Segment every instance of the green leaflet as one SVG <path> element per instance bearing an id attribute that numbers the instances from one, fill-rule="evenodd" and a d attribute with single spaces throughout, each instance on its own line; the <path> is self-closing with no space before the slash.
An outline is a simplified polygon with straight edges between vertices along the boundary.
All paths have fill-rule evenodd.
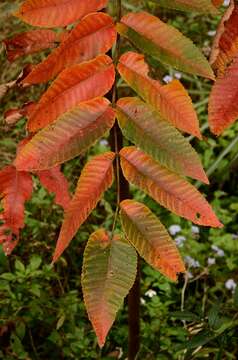
<path id="1" fill-rule="evenodd" d="M 82 277 L 82 285 L 84 298 L 89 318 L 97 335 L 100 348 L 104 345 L 105 339 L 115 319 L 117 313 L 130 289 L 133 285 L 136 276 L 137 266 L 137 254 L 133 247 L 125 240 L 116 235 L 112 241 L 104 229 L 99 229 L 91 235 L 87 244 L 84 254 Z"/>

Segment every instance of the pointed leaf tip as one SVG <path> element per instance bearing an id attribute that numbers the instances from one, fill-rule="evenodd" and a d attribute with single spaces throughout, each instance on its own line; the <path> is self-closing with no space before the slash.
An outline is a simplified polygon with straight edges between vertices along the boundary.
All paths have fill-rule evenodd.
<path id="1" fill-rule="evenodd" d="M 127 295 L 135 280 L 137 267 L 137 255 L 133 247 L 125 239 L 116 236 L 111 240 L 104 229 L 99 229 L 91 235 L 85 249 L 83 261 L 82 278 L 82 285 L 84 300 L 89 318 L 92 324 L 98 339 L 99 346 L 103 347 L 105 343 L 106 337 L 115 319 L 117 313 L 121 306 L 126 295 Z"/>

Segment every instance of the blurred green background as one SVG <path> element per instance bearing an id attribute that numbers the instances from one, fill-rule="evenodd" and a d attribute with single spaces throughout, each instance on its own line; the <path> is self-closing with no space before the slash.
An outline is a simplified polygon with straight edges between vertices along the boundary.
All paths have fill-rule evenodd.
<path id="1" fill-rule="evenodd" d="M 191 138 L 191 142 L 200 155 L 211 182 L 211 186 L 198 186 L 213 206 L 218 216 L 225 226 L 221 229 L 200 228 L 171 214 L 135 188 L 130 188 L 135 198 L 146 203 L 161 219 L 175 240 L 187 264 L 187 273 L 175 284 L 170 282 L 143 262 L 141 288 L 141 348 L 137 359 L 217 359 L 238 359 L 238 291 L 236 285 L 238 281 L 238 156 L 238 122 L 226 131 L 222 137 L 216 138 L 209 132 L 207 121 L 207 106 L 211 82 L 197 77 L 179 73 L 163 67 L 154 60 L 147 59 L 151 64 L 154 76 L 169 82 L 172 78 L 180 78 L 192 97 L 199 119 L 204 138 L 202 142 Z M 127 322 L 127 305 L 120 311 L 104 348 L 100 351 L 82 301 L 80 277 L 84 247 L 90 233 L 100 226 L 108 228 L 112 223 L 115 206 L 115 195 L 112 191 L 108 192 L 55 266 L 51 267 L 50 262 L 61 224 L 63 212 L 59 206 L 54 205 L 53 197 L 35 179 L 33 199 L 26 204 L 26 227 L 22 232 L 19 244 L 11 256 L 7 258 L 0 248 L 0 358 L 5 360 L 22 359 L 126 359 L 128 335 Z M 208 56 L 219 18 L 161 10 L 155 1 L 136 1 L 123 1 L 123 13 L 143 9 L 158 16 L 182 31 L 187 36 Z M 24 119 L 13 127 L 6 125 L 2 115 L 0 119 L 0 167 L 10 163 L 15 155 L 17 142 L 25 136 Z M 18 1 L 0 1 L 0 40 L 30 28 L 10 15 L 18 6 Z M 7 61 L 3 45 L 0 49 L 0 84 L 16 79 L 24 65 L 30 62 L 36 63 L 43 59 L 47 52 L 19 59 L 11 64 Z M 42 85 L 24 90 L 10 90 L 0 101 L 1 114 L 8 109 L 18 106 L 30 100 L 38 99 L 46 87 Z M 108 149 L 107 139 L 102 139 L 90 152 L 64 165 L 63 169 L 73 191 L 82 168 L 89 156 Z M 119 92 L 122 97 L 132 92 L 124 83 L 119 82 Z M 115 11 L 115 2 L 110 0 L 109 10 L 112 15 Z M 125 52 L 130 46 L 125 42 L 122 47 Z"/>

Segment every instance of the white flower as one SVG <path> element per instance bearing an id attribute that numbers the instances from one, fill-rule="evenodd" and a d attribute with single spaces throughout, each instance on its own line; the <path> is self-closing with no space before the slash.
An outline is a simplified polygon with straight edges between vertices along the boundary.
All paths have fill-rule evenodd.
<path id="1" fill-rule="evenodd" d="M 157 295 L 156 291 L 155 291 L 151 289 L 150 288 L 147 292 L 146 290 L 145 296 L 149 297 L 150 298 L 151 298 Z"/>
<path id="2" fill-rule="evenodd" d="M 182 74 L 179 72 L 175 72 L 174 75 L 175 78 L 179 80 L 180 79 L 182 78 Z"/>
<path id="3" fill-rule="evenodd" d="M 145 302 L 144 298 L 140 298 L 140 303 L 141 305 L 145 305 L 146 301 Z"/>
<path id="4" fill-rule="evenodd" d="M 233 291 L 235 290 L 237 285 L 235 281 L 232 279 L 228 279 L 225 283 L 225 287 L 229 290 Z"/>
<path id="5" fill-rule="evenodd" d="M 200 230 L 198 226 L 193 225 L 191 228 L 192 233 L 195 234 L 199 234 Z"/>
<path id="6" fill-rule="evenodd" d="M 188 279 L 192 279 L 193 278 L 193 274 L 189 271 L 187 273 Z"/>
<path id="7" fill-rule="evenodd" d="M 200 267 L 200 265 L 199 261 L 198 261 L 194 259 L 190 256 L 185 256 L 185 258 L 184 258 L 186 263 L 187 263 L 189 267 L 196 268 Z"/>
<path id="8" fill-rule="evenodd" d="M 215 252 L 218 257 L 224 257 L 225 255 L 224 251 L 217 246 L 213 244 L 211 247 L 214 252 Z"/>
<path id="9" fill-rule="evenodd" d="M 214 37 L 216 35 L 216 31 L 214 30 L 210 30 L 212 31 L 208 31 L 207 35 L 211 37 Z"/>
<path id="10" fill-rule="evenodd" d="M 171 225 L 169 228 L 169 232 L 171 235 L 175 235 L 181 231 L 181 227 L 180 226 L 175 224 L 176 225 Z"/>
<path id="11" fill-rule="evenodd" d="M 186 241 L 186 238 L 183 236 L 178 236 L 175 238 L 175 242 L 178 247 L 182 247 L 184 242 Z"/>
<path id="12" fill-rule="evenodd" d="M 207 263 L 210 267 L 210 265 L 214 265 L 216 263 L 216 259 L 214 258 L 209 257 L 207 260 Z"/>
<path id="13" fill-rule="evenodd" d="M 99 142 L 101 146 L 108 146 L 108 141 L 105 139 L 101 139 L 103 140 L 99 140 L 101 141 Z"/>
<path id="14" fill-rule="evenodd" d="M 228 7 L 230 4 L 230 0 L 224 0 L 223 5 L 224 6 Z"/>
<path id="15" fill-rule="evenodd" d="M 172 81 L 173 79 L 173 77 L 169 75 L 165 75 L 167 76 L 164 76 L 163 81 L 166 83 L 168 83 Z"/>

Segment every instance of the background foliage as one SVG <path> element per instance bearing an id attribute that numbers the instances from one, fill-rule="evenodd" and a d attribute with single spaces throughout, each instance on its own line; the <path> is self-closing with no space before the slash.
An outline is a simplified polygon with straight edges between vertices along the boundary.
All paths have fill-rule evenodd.
<path id="1" fill-rule="evenodd" d="M 207 105 L 211 82 L 195 77 L 166 70 L 153 60 L 152 66 L 156 75 L 168 80 L 172 77 L 180 77 L 193 99 L 205 137 L 203 142 L 192 141 L 200 155 L 211 181 L 211 187 L 203 186 L 202 190 L 212 204 L 219 218 L 226 226 L 222 229 L 204 229 L 196 227 L 161 208 L 151 200 L 132 188 L 136 200 L 144 200 L 170 230 L 187 262 L 188 270 L 185 279 L 181 278 L 177 284 L 173 284 L 142 262 L 141 315 L 141 328 L 142 344 L 138 359 L 236 359 L 238 351 L 237 339 L 238 321 L 238 291 L 236 291 L 238 258 L 238 190 L 237 186 L 238 150 L 238 123 L 225 131 L 224 135 L 217 139 L 209 133 L 207 122 Z M 122 310 L 109 336 L 104 349 L 100 352 L 83 304 L 80 277 L 82 257 L 85 243 L 90 233 L 102 225 L 107 228 L 112 222 L 112 217 L 115 200 L 112 194 L 107 193 L 105 198 L 83 226 L 75 239 L 54 268 L 50 266 L 52 252 L 59 232 L 62 209 L 53 204 L 52 197 L 35 179 L 35 191 L 33 199 L 27 206 L 26 219 L 26 226 L 21 235 L 21 241 L 12 256 L 7 259 L 0 249 L 0 359 L 109 359 L 126 357 L 127 337 L 127 306 Z M 189 37 L 208 55 L 219 17 L 201 16 L 162 10 L 157 7 L 155 1 L 123 1 L 124 12 L 144 9 L 167 20 Z M 1 119 L 0 151 L 2 167 L 14 158 L 16 143 L 23 138 L 22 122 L 12 129 Z M 0 32 L 1 40 L 23 30 L 28 27 L 9 15 L 17 6 L 17 2 L 2 1 L 0 5 Z M 20 59 L 9 66 L 2 47 L 0 57 L 1 69 L 0 84 L 15 79 L 24 63 L 37 62 L 44 57 L 44 53 Z M 44 89 L 44 85 L 23 92 L 12 90 L 1 101 L 1 114 L 9 108 L 16 107 L 30 99 L 36 99 Z M 78 176 L 88 157 L 92 155 L 92 151 L 66 164 L 63 171 L 70 181 L 73 191 Z M 108 144 L 105 138 L 93 149 L 94 155 L 100 149 L 107 150 Z M 128 95 L 128 88 L 121 82 L 120 91 L 122 96 Z M 113 2 L 111 2 L 111 13 L 113 13 Z M 128 44 L 124 43 L 125 51 Z"/>

